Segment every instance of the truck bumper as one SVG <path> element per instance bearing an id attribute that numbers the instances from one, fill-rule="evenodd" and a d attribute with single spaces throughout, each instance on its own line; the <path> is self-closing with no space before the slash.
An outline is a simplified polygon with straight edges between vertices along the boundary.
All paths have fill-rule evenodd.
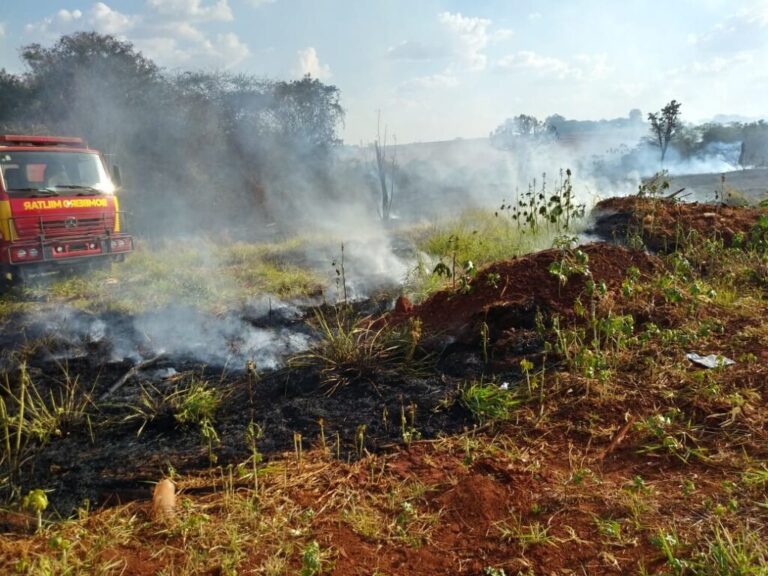
<path id="1" fill-rule="evenodd" d="M 72 237 L 31 241 L 27 240 L 14 241 L 5 245 L 2 254 L 2 261 L 6 264 L 14 267 L 21 266 L 32 266 L 44 268 L 75 264 L 97 258 L 111 258 L 115 260 L 122 259 L 128 253 L 132 252 L 134 248 L 133 236 L 118 233 L 102 236 L 92 236 Z"/>

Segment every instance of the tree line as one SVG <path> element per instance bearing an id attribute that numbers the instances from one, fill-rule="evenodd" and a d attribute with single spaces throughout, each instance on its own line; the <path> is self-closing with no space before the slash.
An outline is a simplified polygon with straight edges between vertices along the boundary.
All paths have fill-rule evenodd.
<path id="1" fill-rule="evenodd" d="M 523 114 L 507 119 L 490 134 L 490 140 L 498 148 L 512 151 L 524 155 L 530 146 L 566 140 L 573 135 L 581 136 L 623 131 L 629 137 L 634 134 L 638 135 L 637 144 L 634 150 L 627 149 L 622 160 L 631 170 L 632 157 L 643 154 L 647 149 L 655 149 L 659 162 L 663 166 L 669 152 L 673 152 L 677 161 L 703 157 L 717 153 L 720 146 L 739 147 L 737 163 L 743 167 L 753 166 L 762 167 L 768 166 L 768 125 L 765 121 L 720 123 L 710 122 L 697 125 L 684 123 L 682 116 L 682 103 L 673 99 L 657 112 L 650 112 L 645 123 L 639 109 L 630 110 L 628 117 L 609 120 L 589 121 L 568 120 L 557 113 L 541 121 L 534 116 Z"/>
<path id="2" fill-rule="evenodd" d="M 126 191 L 123 202 L 134 213 L 135 226 L 147 232 L 190 229 L 217 230 L 223 225 L 257 223 L 268 209 L 265 188 L 289 201 L 297 172 L 321 191 L 328 183 L 333 149 L 340 144 L 339 131 L 344 118 L 339 89 L 308 76 L 297 80 L 270 80 L 249 75 L 220 72 L 163 70 L 128 42 L 93 32 L 80 32 L 62 37 L 50 48 L 33 43 L 19 50 L 25 72 L 15 74 L 0 69 L 0 133 L 79 135 L 121 165 Z M 272 198 L 272 205 L 280 204 L 280 198 Z M 293 180 L 283 177 L 290 170 Z"/>

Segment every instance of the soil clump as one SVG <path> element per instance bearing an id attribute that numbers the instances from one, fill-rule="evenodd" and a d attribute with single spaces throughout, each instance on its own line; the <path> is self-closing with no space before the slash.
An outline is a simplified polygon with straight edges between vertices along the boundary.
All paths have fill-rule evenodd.
<path id="1" fill-rule="evenodd" d="M 633 237 L 642 241 L 647 248 L 655 252 L 668 253 L 692 241 L 694 235 L 698 238 L 721 239 L 726 247 L 744 245 L 751 240 L 761 217 L 768 215 L 768 209 L 731 206 L 722 204 L 690 203 L 636 196 L 611 198 L 601 201 L 593 208 L 594 225 L 589 232 L 604 240 L 622 243 L 630 242 Z"/>

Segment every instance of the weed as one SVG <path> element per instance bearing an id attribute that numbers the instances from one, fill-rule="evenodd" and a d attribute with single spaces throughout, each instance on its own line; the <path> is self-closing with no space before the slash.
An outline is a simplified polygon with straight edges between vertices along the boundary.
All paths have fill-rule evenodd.
<path id="1" fill-rule="evenodd" d="M 207 381 L 194 378 L 187 386 L 174 391 L 165 399 L 173 414 L 175 420 L 182 426 L 189 426 L 197 428 L 207 447 L 209 460 L 212 464 L 216 462 L 217 458 L 212 448 L 220 443 L 218 434 L 214 426 L 215 414 L 221 402 L 221 394 L 209 385 Z"/>
<path id="2" fill-rule="evenodd" d="M 46 492 L 40 489 L 33 489 L 23 498 L 22 507 L 30 509 L 36 514 L 37 526 L 38 532 L 42 527 L 42 513 L 48 508 L 48 500 Z"/>
<path id="3" fill-rule="evenodd" d="M 760 575 L 768 573 L 768 556 L 763 538 L 758 530 L 745 529 L 735 534 L 721 524 L 717 523 L 713 535 L 707 539 L 706 549 L 693 557 L 690 562 L 693 572 L 697 574 L 717 576 L 741 576 Z"/>
<path id="4" fill-rule="evenodd" d="M 499 522 L 495 526 L 501 537 L 505 540 L 510 540 L 518 542 L 523 549 L 533 545 L 544 545 L 557 546 L 557 539 L 549 534 L 549 526 L 546 526 L 539 522 L 534 522 L 527 525 L 523 524 L 519 517 L 512 517 L 510 520 Z"/>
<path id="5" fill-rule="evenodd" d="M 651 416 L 636 424 L 636 428 L 646 435 L 647 441 L 640 450 L 641 453 L 668 453 L 687 463 L 691 456 L 704 460 L 706 456 L 706 449 L 697 446 L 695 430 L 690 421 L 685 419 L 680 411 L 676 409 L 671 409 L 665 413 Z"/>
<path id="6" fill-rule="evenodd" d="M 678 556 L 681 547 L 679 538 L 675 532 L 670 532 L 660 529 L 655 536 L 651 539 L 651 543 L 659 549 L 663 555 L 668 566 L 672 569 L 674 574 L 681 576 L 686 572 L 688 566 L 688 562 Z"/>
<path id="7" fill-rule="evenodd" d="M 313 541 L 306 545 L 302 553 L 302 562 L 300 572 L 299 571 L 300 576 L 315 576 L 321 572 L 322 566 L 320 547 L 316 541 Z"/>
<path id="8" fill-rule="evenodd" d="M 62 381 L 51 383 L 48 394 L 41 393 L 37 385 L 31 379 L 26 362 L 22 361 L 19 365 L 17 376 L 13 382 L 7 373 L 3 375 L 4 383 L 0 384 L 0 432 L 3 449 L 0 453 L 0 477 L 11 489 L 11 496 L 17 495 L 16 488 L 22 466 L 31 458 L 36 450 L 43 446 L 53 437 L 62 435 L 67 430 L 85 423 L 91 431 L 89 409 L 92 405 L 90 395 L 81 389 L 77 377 L 72 378 L 66 368 L 62 367 L 64 374 Z"/>
<path id="9" fill-rule="evenodd" d="M 401 436 L 404 444 L 409 447 L 412 442 L 421 439 L 421 433 L 415 428 L 416 410 L 416 405 L 412 403 L 408 405 L 407 416 L 405 407 L 401 404 L 401 413 L 400 417 L 401 427 Z"/>
<path id="10" fill-rule="evenodd" d="M 482 381 L 473 383 L 461 389 L 459 401 L 463 404 L 481 424 L 494 421 L 501 421 L 509 419 L 516 408 L 523 403 L 523 399 L 518 396 L 513 392 L 502 388 L 493 382 L 484 384 Z"/>

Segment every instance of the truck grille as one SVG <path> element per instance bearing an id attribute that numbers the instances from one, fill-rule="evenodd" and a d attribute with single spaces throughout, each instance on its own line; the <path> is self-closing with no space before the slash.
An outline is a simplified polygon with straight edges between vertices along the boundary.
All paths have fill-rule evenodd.
<path id="1" fill-rule="evenodd" d="M 103 235 L 108 230 L 114 230 L 114 214 L 107 214 L 97 217 L 90 215 L 82 217 L 73 214 L 65 217 L 49 218 L 37 216 L 33 217 L 18 217 L 13 220 L 19 238 L 36 238 L 42 235 L 46 237 L 71 237 L 87 235 Z"/>

